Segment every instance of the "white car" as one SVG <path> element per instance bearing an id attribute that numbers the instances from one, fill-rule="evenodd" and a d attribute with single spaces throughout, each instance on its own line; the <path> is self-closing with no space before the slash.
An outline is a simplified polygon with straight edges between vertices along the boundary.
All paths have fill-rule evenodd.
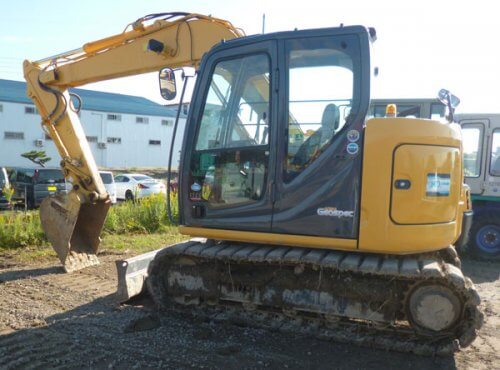
<path id="1" fill-rule="evenodd" d="M 99 171 L 102 180 L 104 184 L 106 190 L 110 196 L 110 199 L 113 205 L 117 202 L 117 190 L 113 174 L 111 171 Z"/>
<path id="2" fill-rule="evenodd" d="M 140 174 L 122 174 L 115 177 L 115 181 L 118 199 L 132 200 L 136 198 L 141 198 L 155 194 L 166 193 L 166 186 L 160 181 L 146 175 Z"/>

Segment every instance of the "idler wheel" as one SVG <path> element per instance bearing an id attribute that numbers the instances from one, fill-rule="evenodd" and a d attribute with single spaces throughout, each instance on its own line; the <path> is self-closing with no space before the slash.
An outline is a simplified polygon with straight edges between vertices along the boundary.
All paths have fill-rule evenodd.
<path id="1" fill-rule="evenodd" d="M 408 319 L 414 328 L 422 334 L 435 334 L 441 332 L 448 332 L 456 325 L 462 313 L 462 304 L 460 298 L 450 289 L 442 285 L 428 284 L 430 285 L 422 285 L 418 286 L 411 291 L 407 303 L 407 309 Z"/>

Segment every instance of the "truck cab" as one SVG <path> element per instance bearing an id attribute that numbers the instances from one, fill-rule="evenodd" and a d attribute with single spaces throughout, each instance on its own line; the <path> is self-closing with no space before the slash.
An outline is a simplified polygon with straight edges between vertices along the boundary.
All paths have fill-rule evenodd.
<path id="1" fill-rule="evenodd" d="M 463 137 L 464 169 L 465 181 L 471 189 L 474 217 L 469 239 L 469 252 L 478 257 L 489 259 L 500 259 L 500 114 L 461 114 L 456 116 L 456 121 L 461 125 Z"/>

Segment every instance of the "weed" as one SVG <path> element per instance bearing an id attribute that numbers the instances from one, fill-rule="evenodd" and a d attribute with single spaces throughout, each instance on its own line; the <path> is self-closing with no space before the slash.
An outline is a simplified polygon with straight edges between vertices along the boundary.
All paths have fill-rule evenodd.
<path id="1" fill-rule="evenodd" d="M 168 218 L 165 195 L 161 194 L 138 199 L 134 202 L 125 202 L 111 207 L 104 225 L 103 236 L 117 234 L 145 234 L 164 233 L 175 238 L 176 232 L 174 227 L 170 223 Z M 29 246 L 37 246 L 47 244 L 47 240 L 41 226 L 38 210 L 28 212 L 6 212 L 0 215 L 0 248 L 7 249 Z M 174 218 L 178 218 L 177 193 L 175 192 L 171 194 L 171 201 Z"/>

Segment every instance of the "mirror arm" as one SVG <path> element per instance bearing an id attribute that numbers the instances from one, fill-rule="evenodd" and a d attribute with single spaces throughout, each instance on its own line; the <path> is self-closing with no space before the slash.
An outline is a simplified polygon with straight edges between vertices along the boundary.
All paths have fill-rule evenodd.
<path id="1" fill-rule="evenodd" d="M 452 101 L 451 92 L 448 92 L 448 103 L 449 115 L 448 119 L 450 123 L 453 123 L 454 121 L 454 112 L 455 108 L 453 108 L 452 103 Z"/>
<path id="2" fill-rule="evenodd" d="M 184 82 L 181 94 L 178 108 L 174 125 L 172 135 L 171 143 L 170 147 L 168 164 L 167 181 L 167 211 L 168 217 L 172 225 L 176 225 L 178 223 L 173 218 L 171 206 L 170 192 L 171 186 L 171 175 L 172 159 L 175 141 L 182 105 L 186 89 L 190 76 L 185 74 L 183 69 L 182 74 L 182 78 Z M 179 197 L 177 200 L 179 201 Z M 179 173 L 179 167 L 178 170 Z"/>

